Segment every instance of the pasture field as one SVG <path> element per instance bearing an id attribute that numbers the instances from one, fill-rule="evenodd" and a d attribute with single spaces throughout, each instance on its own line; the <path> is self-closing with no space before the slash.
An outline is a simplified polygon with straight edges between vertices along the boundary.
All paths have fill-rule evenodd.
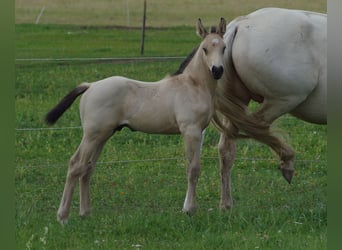
<path id="1" fill-rule="evenodd" d="M 143 0 L 100 0 L 96 1 L 88 0 L 75 0 L 71 1 L 61 0 L 57 1 L 41 0 L 15 0 L 15 7 L 16 23 L 34 23 L 42 10 L 45 7 L 44 11 L 39 20 L 39 23 L 46 24 L 56 23 L 63 24 L 90 25 L 99 25 L 141 27 L 143 8 Z M 224 17 L 228 21 L 234 17 L 246 14 L 255 10 L 261 7 L 278 7 L 302 9 L 327 13 L 327 0 L 299 0 L 295 1 L 283 0 L 256 0 L 250 1 L 244 0 L 240 1 L 232 0 L 174 0 L 170 1 L 152 0 L 147 0 L 147 19 L 146 26 L 161 27 L 187 26 L 194 25 L 197 18 L 201 17 L 205 23 L 209 22 L 215 25 L 219 17 Z"/>
<path id="2" fill-rule="evenodd" d="M 217 149 L 219 135 L 212 125 L 208 129 L 205 138 L 201 160 L 202 168 L 197 190 L 198 212 L 190 217 L 181 212 L 187 184 L 184 145 L 180 136 L 149 135 L 124 129 L 116 134 L 108 141 L 100 158 L 91 182 L 92 215 L 84 219 L 78 216 L 79 199 L 77 186 L 74 194 L 69 222 L 64 228 L 56 220 L 56 214 L 63 189 L 69 159 L 76 149 L 82 134 L 78 112 L 78 101 L 66 112 L 52 129 L 44 124 L 43 117 L 71 88 L 84 81 L 92 81 L 114 75 L 121 75 L 147 81 L 155 81 L 177 70 L 181 59 L 165 61 L 139 62 L 55 61 L 16 61 L 15 90 L 16 127 L 15 134 L 15 238 L 18 249 L 327 249 L 327 127 L 303 122 L 286 115 L 276 122 L 276 126 L 284 130 L 296 152 L 296 171 L 292 184 L 288 185 L 277 168 L 279 162 L 269 148 L 251 140 L 242 140 L 238 142 L 237 160 L 232 174 L 234 206 L 230 211 L 221 212 L 218 207 L 219 202 L 220 182 Z M 48 1 L 24 1 L 16 0 L 16 58 L 139 57 L 141 30 L 81 25 L 77 18 L 65 17 L 65 22 L 59 21 L 54 24 L 34 25 L 18 16 L 25 2 L 35 5 Z M 146 30 L 145 56 L 184 56 L 201 40 L 195 35 L 194 28 L 186 26 L 178 27 L 178 22 L 160 25 L 167 28 Z M 203 16 L 204 25 L 212 24 Z M 304 1 L 298 1 L 309 8 L 310 4 Z M 97 25 L 112 25 L 108 22 Z M 310 2 L 315 9 L 317 4 Z M 58 1 L 67 5 L 67 1 Z"/>

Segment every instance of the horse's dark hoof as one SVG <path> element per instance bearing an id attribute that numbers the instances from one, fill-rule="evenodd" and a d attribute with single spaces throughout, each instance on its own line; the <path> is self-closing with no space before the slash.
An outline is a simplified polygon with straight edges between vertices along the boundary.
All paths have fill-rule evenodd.
<path id="1" fill-rule="evenodd" d="M 280 168 L 281 171 L 283 176 L 290 185 L 291 183 L 291 182 L 294 172 L 294 170 L 286 169 L 284 169 Z"/>

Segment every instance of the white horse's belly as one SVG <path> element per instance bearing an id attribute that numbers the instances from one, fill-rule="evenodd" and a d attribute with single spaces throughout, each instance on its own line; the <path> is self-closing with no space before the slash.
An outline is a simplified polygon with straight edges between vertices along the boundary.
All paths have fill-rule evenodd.
<path id="1" fill-rule="evenodd" d="M 317 87 L 308 97 L 305 101 L 300 104 L 292 111 L 290 113 L 295 116 L 299 118 L 308 122 L 319 124 L 327 124 L 327 93 L 326 82 L 321 82 Z"/>

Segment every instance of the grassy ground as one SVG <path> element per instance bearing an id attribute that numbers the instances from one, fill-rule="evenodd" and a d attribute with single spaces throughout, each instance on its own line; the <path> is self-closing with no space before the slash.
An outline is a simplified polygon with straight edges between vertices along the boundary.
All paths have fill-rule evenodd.
<path id="1" fill-rule="evenodd" d="M 16 26 L 16 50 L 17 58 L 64 58 L 85 57 L 89 58 L 104 57 L 135 57 L 140 56 L 140 52 L 141 30 L 113 29 L 102 29 L 98 27 L 88 27 L 52 25 L 40 25 L 24 24 Z M 145 34 L 145 56 L 185 56 L 200 42 L 200 38 L 195 35 L 195 27 L 182 27 L 180 28 L 169 28 L 162 30 L 147 30 Z"/>
<path id="2" fill-rule="evenodd" d="M 137 27 L 141 27 L 143 8 L 143 1 L 131 0 L 100 0 L 96 1 L 88 0 L 58 1 L 38 0 L 15 0 L 16 10 L 16 23 L 34 23 L 43 7 L 46 7 L 38 23 L 45 24 L 57 24 L 98 25 L 115 25 Z M 262 7 L 269 7 L 274 6 L 279 7 L 303 9 L 322 12 L 326 12 L 326 1 L 322 0 L 300 0 L 296 1 L 282 0 L 258 0 L 250 1 L 244 0 L 240 1 L 230 0 L 175 0 L 171 1 L 147 0 L 147 26 L 160 27 L 189 26 L 193 26 L 198 17 L 204 18 L 205 23 L 216 24 L 218 18 L 222 16 L 229 20 L 237 16 L 246 14 Z"/>
<path id="3" fill-rule="evenodd" d="M 198 198 L 199 212 L 191 218 L 180 212 L 186 189 L 184 146 L 180 137 L 149 135 L 124 130 L 113 137 L 106 146 L 92 180 L 92 217 L 83 220 L 78 217 L 78 198 L 77 189 L 74 197 L 69 224 L 63 228 L 56 221 L 55 216 L 65 179 L 67 162 L 80 141 L 81 133 L 79 129 L 16 131 L 15 192 L 15 202 L 16 240 L 18 248 L 42 249 L 105 249 L 109 248 L 124 249 L 140 248 L 149 249 L 275 249 L 325 249 L 327 240 L 326 139 L 326 128 L 301 122 L 286 116 L 277 125 L 288 131 L 297 154 L 296 168 L 297 172 L 292 185 L 287 185 L 276 168 L 277 161 L 268 148 L 251 141 L 240 141 L 238 155 L 233 174 L 233 189 L 235 206 L 231 211 L 223 213 L 218 210 L 219 194 L 219 177 L 216 145 L 218 140 L 218 134 L 211 126 L 207 132 L 202 159 L 203 167 L 198 187 Z M 16 128 L 45 128 L 43 116 L 67 91 L 82 81 L 90 81 L 115 74 L 150 81 L 156 80 L 177 69 L 179 61 L 164 62 L 113 64 L 88 64 L 30 63 L 16 62 Z M 66 34 L 71 28 L 67 26 L 35 26 L 17 25 L 17 57 L 39 56 L 63 56 L 63 49 L 78 43 L 80 37 L 67 40 L 65 45 L 57 34 Z M 121 30 L 95 29 L 97 36 L 89 32 L 86 37 L 89 45 L 89 56 L 102 56 L 104 52 L 96 50 L 98 36 L 104 45 L 111 41 L 112 33 L 123 35 Z M 197 43 L 182 29 L 158 31 L 162 41 L 174 32 L 179 38 L 179 47 L 193 47 Z M 79 126 L 78 109 L 76 103 L 58 122 L 57 127 L 70 127 Z M 54 45 L 50 51 L 47 45 L 34 42 L 42 35 L 44 30 L 53 37 Z M 177 47 L 160 45 L 159 51 L 150 52 L 151 55 L 167 54 Z M 84 46 L 75 47 L 64 55 L 81 56 Z M 121 55 L 120 45 L 119 41 L 113 48 L 113 54 Z M 139 35 L 132 32 L 132 40 Z"/>
<path id="4" fill-rule="evenodd" d="M 327 150 L 326 127 L 312 125 L 286 116 L 275 124 L 288 132 L 290 141 L 296 152 L 296 174 L 291 185 L 287 184 L 277 169 L 277 159 L 268 148 L 253 141 L 239 141 L 238 154 L 233 173 L 233 191 L 235 206 L 231 211 L 221 212 L 218 208 L 220 184 L 217 155 L 218 133 L 210 126 L 206 135 L 202 157 L 202 171 L 198 186 L 198 213 L 190 218 L 180 212 L 185 194 L 186 186 L 184 146 L 180 136 L 162 136 L 133 133 L 125 129 L 113 137 L 107 144 L 100 158 L 91 184 L 92 216 L 82 220 L 78 215 L 78 191 L 76 187 L 69 222 L 64 228 L 56 222 L 56 213 L 64 184 L 68 160 L 78 146 L 82 131 L 77 128 L 64 128 L 80 126 L 77 102 L 54 126 L 59 130 L 48 130 L 43 122 L 44 115 L 69 90 L 80 82 L 91 81 L 113 75 L 121 75 L 148 81 L 157 80 L 176 70 L 181 60 L 164 62 L 101 63 L 49 62 L 16 62 L 15 100 L 17 129 L 35 128 L 39 130 L 16 130 L 15 147 L 15 236 L 18 249 L 327 249 L 327 169 L 326 154 Z M 98 27 L 88 28 L 75 25 L 45 25 L 17 24 L 16 29 L 16 58 L 110 57 L 139 56 L 140 30 L 111 29 Z M 184 56 L 199 42 L 193 28 L 181 27 L 158 30 L 148 30 L 145 52 L 149 56 Z M 32 1 L 32 7 L 37 3 L 48 3 L 44 1 Z M 18 13 L 23 2 L 17 1 Z"/>

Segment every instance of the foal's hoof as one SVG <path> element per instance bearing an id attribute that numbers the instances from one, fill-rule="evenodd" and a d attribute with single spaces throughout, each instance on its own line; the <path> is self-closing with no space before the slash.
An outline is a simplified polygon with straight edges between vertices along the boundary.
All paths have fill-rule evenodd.
<path id="1" fill-rule="evenodd" d="M 231 209 L 233 207 L 233 203 L 232 201 L 228 202 L 229 201 L 225 202 L 222 202 L 221 200 L 220 204 L 220 208 L 222 211 L 226 211 Z"/>
<path id="2" fill-rule="evenodd" d="M 68 222 L 68 218 L 60 218 L 57 214 L 57 221 L 63 226 L 67 224 Z"/>
<path id="3" fill-rule="evenodd" d="M 79 215 L 82 217 L 80 218 L 85 218 L 89 216 L 91 212 L 90 209 L 83 209 L 85 210 L 81 209 Z"/>
<path id="4" fill-rule="evenodd" d="M 188 215 L 189 216 L 193 216 L 194 215 L 196 211 L 196 207 L 192 207 L 191 209 L 184 209 L 183 207 L 182 212 Z"/>
<path id="5" fill-rule="evenodd" d="M 63 212 L 64 211 L 58 211 L 57 214 L 57 221 L 63 226 L 67 224 L 68 222 L 68 214 Z"/>

